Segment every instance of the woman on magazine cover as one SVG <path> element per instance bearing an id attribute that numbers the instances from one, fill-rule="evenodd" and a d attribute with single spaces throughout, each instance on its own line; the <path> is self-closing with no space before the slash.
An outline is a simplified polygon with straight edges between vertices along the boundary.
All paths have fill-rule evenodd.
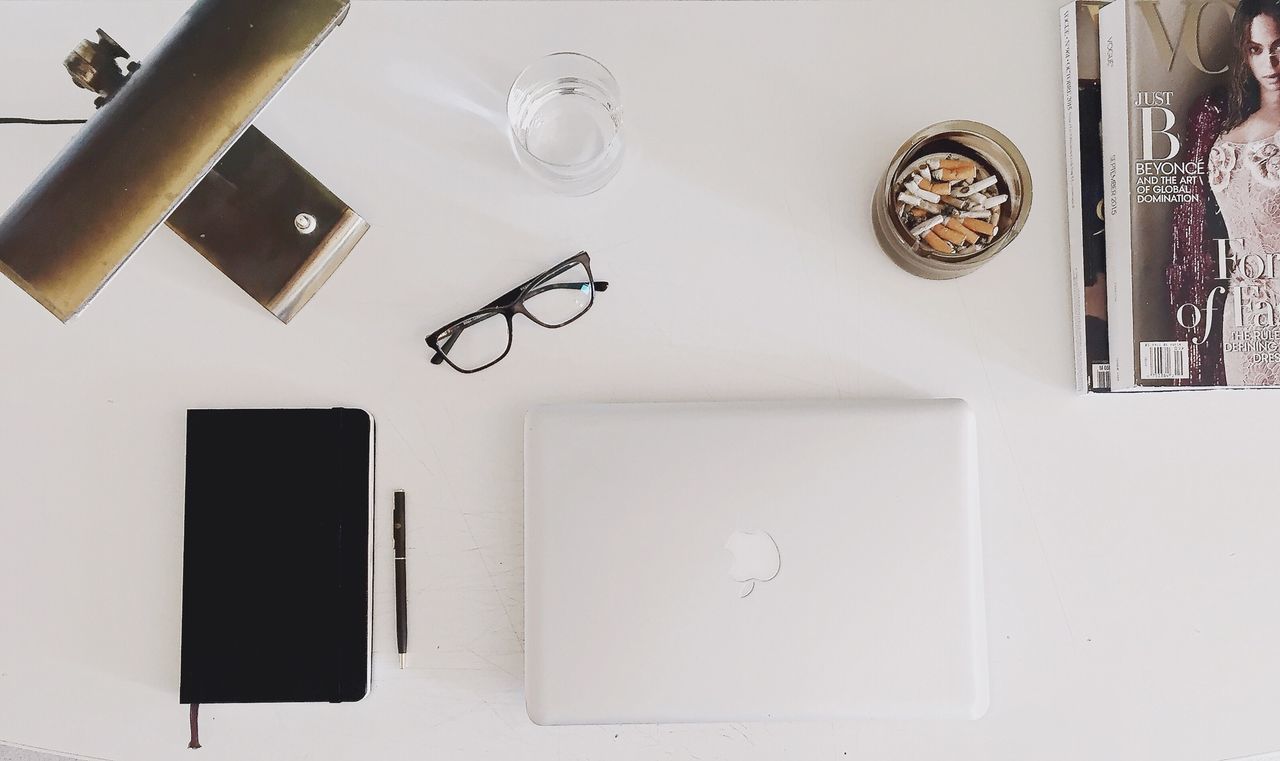
<path id="1" fill-rule="evenodd" d="M 1232 23 L 1232 58 L 1227 93 L 1212 93 L 1200 99 L 1190 113 L 1188 143 L 1194 157 L 1206 162 L 1210 195 L 1202 190 L 1197 199 L 1175 208 L 1173 258 L 1168 274 L 1172 310 L 1186 303 L 1204 304 L 1215 286 L 1256 286 L 1242 291 L 1245 321 L 1260 308 L 1280 315 L 1280 289 L 1276 281 L 1246 267 L 1236 266 L 1228 283 L 1218 280 L 1218 238 L 1231 238 L 1237 264 L 1244 254 L 1280 253 L 1280 0 L 1241 0 Z M 1220 325 L 1198 348 L 1192 343 L 1190 385 L 1222 385 L 1245 386 L 1280 385 L 1280 362 L 1258 358 L 1232 343 L 1237 324 L 1234 309 L 1223 308 Z"/>

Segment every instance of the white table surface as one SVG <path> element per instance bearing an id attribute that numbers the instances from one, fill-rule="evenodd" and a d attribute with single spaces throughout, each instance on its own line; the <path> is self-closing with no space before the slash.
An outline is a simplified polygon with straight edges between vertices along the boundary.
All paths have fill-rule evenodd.
<path id="1" fill-rule="evenodd" d="M 366 407 L 378 419 L 378 521 L 388 526 L 393 488 L 410 493 L 411 669 L 396 669 L 389 531 L 378 533 L 373 693 L 348 705 L 205 706 L 202 759 L 981 759 L 1210 761 L 1280 748 L 1280 526 L 1271 435 L 1280 423 L 1280 399 L 1263 393 L 1078 398 L 1072 386 L 1056 0 L 794 3 L 790 4 L 361 3 L 257 124 L 373 223 L 370 234 L 291 326 L 282 326 L 163 227 L 78 320 L 65 327 L 7 280 L 0 287 L 0 741 L 111 760 L 186 758 L 186 708 L 177 704 L 184 411 L 196 406 L 345 405 Z M 981 721 L 537 728 L 526 719 L 522 699 L 521 426 L 529 405 L 562 401 L 803 399 L 863 397 L 966 397 L 979 413 L 991 660 L 991 712 Z M 1035 208 L 1016 246 L 960 282 L 930 283 L 903 274 L 875 246 L 866 207 L 887 158 L 916 129 L 945 118 L 975 118 L 1003 130 L 1023 148 L 1035 177 Z M 561 48 L 599 56 L 621 80 L 632 152 L 620 176 L 597 196 L 570 200 L 545 193 L 519 173 L 503 135 L 504 88 L 525 63 Z M 186 3 L 0 3 L 0 112 L 59 118 L 89 113 L 91 96 L 72 87 L 59 63 L 74 43 L 101 25 L 143 61 Z M 470 377 L 426 363 L 423 334 L 576 250 L 591 250 L 598 274 L 614 283 L 588 318 L 561 332 L 518 325 L 514 351 L 499 367 Z M 0 205 L 10 203 L 58 151 L 74 127 L 0 127 Z M 901 63 L 920 38 L 952 40 L 986 77 L 971 85 L 944 66 Z"/>

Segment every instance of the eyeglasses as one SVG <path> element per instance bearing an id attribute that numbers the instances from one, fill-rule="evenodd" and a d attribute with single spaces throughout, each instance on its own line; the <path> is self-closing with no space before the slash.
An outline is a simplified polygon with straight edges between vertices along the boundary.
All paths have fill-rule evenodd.
<path id="1" fill-rule="evenodd" d="M 561 328 L 577 320 L 592 307 L 595 292 L 607 290 L 608 282 L 593 280 L 588 252 L 582 252 L 514 288 L 478 310 L 449 324 L 426 337 L 425 342 L 435 352 L 430 361 L 437 365 L 446 362 L 461 373 L 473 373 L 488 368 L 505 358 L 511 347 L 514 314 L 522 314 L 544 328 Z"/>

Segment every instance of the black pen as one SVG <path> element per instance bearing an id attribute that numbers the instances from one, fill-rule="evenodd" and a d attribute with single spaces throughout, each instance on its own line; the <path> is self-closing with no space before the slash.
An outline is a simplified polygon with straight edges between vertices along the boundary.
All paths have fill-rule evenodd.
<path id="1" fill-rule="evenodd" d="M 394 507 L 393 514 L 396 610 L 397 638 L 401 669 L 405 667 L 407 648 L 407 594 L 405 532 L 405 491 L 396 491 L 394 497 Z"/>

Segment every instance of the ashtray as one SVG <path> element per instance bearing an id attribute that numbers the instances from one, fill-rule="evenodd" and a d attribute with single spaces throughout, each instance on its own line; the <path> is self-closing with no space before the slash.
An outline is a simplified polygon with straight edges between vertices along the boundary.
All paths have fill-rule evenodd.
<path id="1" fill-rule="evenodd" d="M 879 183 L 872 202 L 872 221 L 880 246 L 903 270 L 928 279 L 957 278 L 979 268 L 1012 242 L 1024 226 L 1031 207 L 1032 185 L 1030 173 L 1022 154 L 1005 135 L 986 125 L 971 121 L 955 120 L 937 123 L 916 133 L 898 150 Z"/>

